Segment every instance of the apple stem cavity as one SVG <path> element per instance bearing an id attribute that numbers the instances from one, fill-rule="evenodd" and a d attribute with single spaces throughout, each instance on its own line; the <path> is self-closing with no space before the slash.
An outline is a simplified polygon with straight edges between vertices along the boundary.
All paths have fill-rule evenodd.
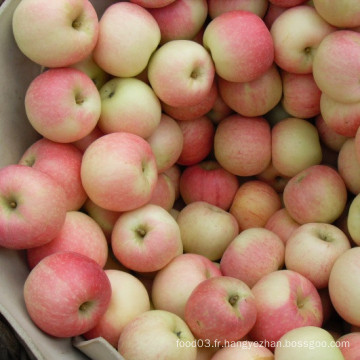
<path id="1" fill-rule="evenodd" d="M 77 94 L 75 97 L 75 101 L 77 105 L 79 105 L 83 104 L 85 100 L 84 101 L 84 97 L 80 94 Z"/>
<path id="2" fill-rule="evenodd" d="M 239 299 L 239 295 L 233 295 L 231 296 L 230 296 L 228 300 L 231 305 L 232 306 L 233 306 L 237 303 Z"/>
<path id="3" fill-rule="evenodd" d="M 72 24 L 72 28 L 76 29 L 74 30 L 79 30 L 81 26 L 81 21 L 79 17 L 78 17 L 74 20 L 73 20 Z"/>
<path id="4" fill-rule="evenodd" d="M 79 312 L 82 313 L 86 313 L 91 306 L 92 306 L 92 302 L 91 301 L 87 301 L 83 303 L 79 306 Z"/>

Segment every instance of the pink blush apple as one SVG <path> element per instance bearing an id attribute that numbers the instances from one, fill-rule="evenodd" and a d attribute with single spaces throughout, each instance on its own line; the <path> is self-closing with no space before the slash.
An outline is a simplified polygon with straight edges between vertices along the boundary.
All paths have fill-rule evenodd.
<path id="1" fill-rule="evenodd" d="M 79 70 L 72 68 L 58 68 L 47 70 L 34 78 L 27 89 L 25 96 L 25 108 L 28 119 L 33 128 L 43 136 L 55 142 L 68 143 L 76 141 L 86 136 L 95 128 L 99 118 L 101 109 L 101 102 L 99 92 L 93 82 L 86 74 Z"/>
<path id="2" fill-rule="evenodd" d="M 223 276 L 218 277 L 213 277 L 203 281 L 193 290 L 186 304 L 185 311 L 185 320 L 190 329 L 197 338 L 206 340 L 213 344 L 222 345 L 227 341 L 236 341 L 247 335 L 253 326 L 256 320 L 257 312 L 254 295 L 248 286 L 240 280 L 231 277 Z"/>
<path id="3" fill-rule="evenodd" d="M 274 58 L 274 50 L 273 41 L 270 32 L 261 18 L 255 14 L 248 11 L 238 10 L 234 10 L 222 14 L 214 18 L 207 26 L 204 33 L 203 40 L 204 45 L 210 52 L 213 60 L 215 64 L 216 72 L 220 77 L 228 81 L 239 82 L 246 82 L 254 80 L 263 74 L 272 66 Z"/>
<path id="4" fill-rule="evenodd" d="M 64 190 L 53 178 L 42 172 L 24 165 L 10 165 L 3 167 L 0 171 L 0 245 L 7 248 L 16 249 L 25 249 L 42 245 L 52 240 L 60 231 L 65 221 L 66 213 L 66 196 Z"/>
<path id="5" fill-rule="evenodd" d="M 83 255 L 72 252 L 58 252 L 43 259 L 29 274 L 24 285 L 24 296 L 26 308 L 31 318 L 38 327 L 46 333 L 55 337 L 70 337 L 80 335 L 94 327 L 106 310 L 111 297 L 111 285 L 103 269 L 93 260 Z"/>

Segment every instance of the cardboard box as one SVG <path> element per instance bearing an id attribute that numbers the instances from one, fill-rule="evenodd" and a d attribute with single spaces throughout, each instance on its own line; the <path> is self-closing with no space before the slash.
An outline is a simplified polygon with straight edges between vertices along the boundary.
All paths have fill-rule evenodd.
<path id="1" fill-rule="evenodd" d="M 27 349 L 31 358 L 41 360 L 79 360 L 84 359 L 105 360 L 124 360 L 113 347 L 102 338 L 86 341 L 80 337 L 73 339 L 61 339 L 50 337 L 36 327 L 27 314 L 23 297 L 23 285 L 29 271 L 22 252 L 14 251 L 0 248 L 0 311 L 17 333 L 20 340 Z M 20 52 L 14 40 L 11 23 L 14 10 L 21 0 L 5 0 L 0 9 L 0 77 L 1 81 L 0 96 L 0 168 L 17 162 L 26 148 L 40 137 L 32 128 L 26 117 L 24 106 L 24 98 L 26 90 L 32 79 L 41 72 L 41 67 L 33 63 Z M 92 2 L 100 17 L 106 7 L 113 3 L 113 0 L 93 0 Z"/>

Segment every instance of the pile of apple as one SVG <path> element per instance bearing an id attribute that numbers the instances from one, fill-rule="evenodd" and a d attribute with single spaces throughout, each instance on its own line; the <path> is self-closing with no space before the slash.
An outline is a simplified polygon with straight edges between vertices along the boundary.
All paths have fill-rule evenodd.
<path id="1" fill-rule="evenodd" d="M 0 168 L 0 246 L 26 252 L 30 272 L 23 289 L 28 314 L 39 328 L 54 337 L 104 337 L 127 360 L 151 360 L 314 359 L 318 360 L 357 359 L 360 353 L 360 185 L 360 8 L 359 0 L 133 0 L 103 5 L 100 1 L 76 0 L 21 0 L 13 15 L 13 36 L 21 52 L 44 69 L 28 86 L 24 104 L 28 120 L 41 137 L 25 151 L 18 163 Z M 329 325 L 335 317 L 338 325 L 335 329 Z"/>

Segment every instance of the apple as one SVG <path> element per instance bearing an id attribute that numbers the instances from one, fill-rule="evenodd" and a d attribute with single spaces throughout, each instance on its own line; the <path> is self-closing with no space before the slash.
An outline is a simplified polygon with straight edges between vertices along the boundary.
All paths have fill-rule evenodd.
<path id="1" fill-rule="evenodd" d="M 282 82 L 280 74 L 276 66 L 272 65 L 267 71 L 252 81 L 244 82 L 234 82 L 219 78 L 218 84 L 221 97 L 228 106 L 237 113 L 246 117 L 252 117 L 261 116 L 265 114 L 277 105 L 281 99 L 282 95 Z"/>
<path id="2" fill-rule="evenodd" d="M 176 257 L 155 275 L 152 287 L 151 297 L 155 308 L 172 312 L 184 319 L 185 313 L 185 306 L 188 299 L 192 292 L 199 283 L 209 278 L 222 275 L 220 269 L 210 260 L 204 256 L 187 252 Z"/>
<path id="3" fill-rule="evenodd" d="M 220 276 L 207 279 L 198 284 L 191 294 L 186 304 L 185 311 L 185 320 L 193 334 L 199 339 L 206 340 L 215 345 L 223 345 L 227 342 L 237 341 L 247 335 L 255 323 L 257 315 L 256 302 L 254 295 L 248 286 L 242 281 L 232 277 L 226 276 Z"/>
<path id="4" fill-rule="evenodd" d="M 326 330 L 320 327 L 314 326 L 305 326 L 291 330 L 282 336 L 274 352 L 276 360 L 286 360 L 290 359 L 295 360 L 304 360 L 302 359 L 313 360 L 323 359 L 332 360 L 345 360 L 340 350 L 336 345 L 335 340 L 331 334 Z"/>
<path id="5" fill-rule="evenodd" d="M 315 117 L 315 125 L 318 131 L 319 137 L 322 143 L 328 147 L 328 148 L 337 152 L 339 152 L 343 144 L 344 144 L 348 137 L 341 135 L 337 132 L 326 122 L 325 121 L 321 113 Z"/>
<path id="6" fill-rule="evenodd" d="M 207 0 L 194 0 L 190 1 L 186 0 L 176 0 L 165 6 L 153 8 L 155 7 L 148 8 L 148 10 L 158 23 L 161 33 L 161 44 L 174 40 L 192 40 L 202 27 L 207 19 L 208 9 Z"/>
<path id="7" fill-rule="evenodd" d="M 292 232 L 286 243 L 285 252 L 285 265 L 287 269 L 295 271 L 301 274 L 310 280 L 314 284 L 317 289 L 327 288 L 331 269 L 334 263 L 339 256 L 351 247 L 349 240 L 343 231 L 334 225 L 325 223 L 307 223 L 300 226 Z"/>
<path id="8" fill-rule="evenodd" d="M 79 140 L 90 133 L 96 127 L 101 111 L 101 102 L 99 93 L 94 83 L 86 74 L 79 70 L 72 68 L 54 68 L 46 71 L 35 77 L 31 82 L 26 91 L 25 98 L 25 106 L 26 114 L 30 123 L 36 131 L 46 138 L 55 142 L 68 143 Z"/>
<path id="9" fill-rule="evenodd" d="M 215 130 L 215 126 L 209 118 L 205 116 L 203 116 L 193 120 L 183 121 L 177 121 L 183 135 L 183 145 L 182 150 L 177 160 L 177 165 L 190 166 L 205 160 L 212 150 L 214 141 Z"/>
<path id="10" fill-rule="evenodd" d="M 139 315 L 125 326 L 120 336 L 118 347 L 119 353 L 126 359 L 138 359 L 157 360 L 163 357 L 176 360 L 196 360 L 197 353 L 196 340 L 184 320 L 175 314 L 162 310 L 150 310 Z"/>
<path id="11" fill-rule="evenodd" d="M 108 256 L 108 244 L 105 236 L 99 225 L 89 216 L 79 211 L 67 211 L 64 224 L 57 236 L 49 242 L 41 246 L 33 248 L 27 250 L 27 263 L 32 270 L 43 258 L 56 252 L 63 251 L 71 251 L 76 252 L 93 259 L 95 261 L 103 268 L 105 266 Z"/>
<path id="12" fill-rule="evenodd" d="M 216 72 L 220 77 L 228 81 L 239 82 L 248 82 L 253 80 L 264 74 L 273 65 L 274 55 L 273 41 L 268 29 L 265 24 L 259 16 L 251 12 L 243 10 L 234 10 L 222 14 L 213 19 L 207 26 L 204 33 L 203 40 L 204 45 L 210 52 L 213 60 L 215 64 Z M 256 57 L 257 61 L 253 61 Z"/>
<path id="13" fill-rule="evenodd" d="M 293 219 L 301 224 L 312 222 L 320 222 L 331 223 L 338 219 L 345 208 L 347 200 L 347 190 L 344 181 L 336 169 L 326 165 L 315 165 L 307 168 L 291 178 L 285 187 L 283 194 L 283 200 L 285 207 Z"/>
<path id="14" fill-rule="evenodd" d="M 163 172 L 175 165 L 183 149 L 184 138 L 183 137 L 183 133 L 177 121 L 171 117 L 163 113 L 161 116 L 160 123 L 151 135 L 145 140 L 149 143 L 155 158 L 157 167 L 159 173 Z"/>
<path id="15" fill-rule="evenodd" d="M 120 270 L 104 270 L 110 282 L 112 291 L 110 302 L 106 311 L 94 327 L 82 335 L 88 340 L 101 337 L 108 341 L 114 348 L 117 348 L 121 333 L 125 326 L 137 316 L 145 312 L 150 310 L 150 301 L 147 290 L 138 278 L 131 274 Z"/>
<path id="16" fill-rule="evenodd" d="M 312 118 L 320 114 L 320 104 L 321 92 L 316 84 L 312 73 L 308 74 L 296 74 L 283 71 L 281 72 L 283 95 L 282 100 L 282 105 L 286 112 L 288 112 L 291 116 L 304 119 Z"/>
<path id="17" fill-rule="evenodd" d="M 337 340 L 338 345 L 339 343 L 339 347 L 345 360 L 355 360 L 358 356 L 360 349 L 360 332 L 352 332 L 344 334 L 339 338 Z"/>
<path id="18" fill-rule="evenodd" d="M 346 222 L 348 231 L 352 241 L 358 246 L 360 246 L 360 225 L 359 227 L 360 221 L 359 223 L 360 217 L 360 194 L 357 194 L 354 198 L 350 200 L 350 204 L 347 216 L 347 220 Z"/>
<path id="19" fill-rule="evenodd" d="M 252 341 L 246 340 L 242 340 L 232 343 L 230 343 L 219 350 L 216 353 L 210 360 L 230 360 L 234 359 L 251 360 L 274 360 L 274 356 L 271 350 L 262 345 Z"/>
<path id="20" fill-rule="evenodd" d="M 337 168 L 339 173 L 343 179 L 346 185 L 348 190 L 356 196 L 360 191 L 360 185 L 359 187 L 360 179 L 360 163 L 356 154 L 355 138 L 354 137 L 348 138 L 342 146 L 338 154 L 337 161 Z"/>
<path id="21" fill-rule="evenodd" d="M 71 67 L 82 71 L 90 77 L 96 86 L 99 91 L 103 85 L 108 81 L 110 80 L 110 75 L 108 74 L 96 64 L 91 53 L 90 55 L 83 60 L 69 66 Z"/>
<path id="22" fill-rule="evenodd" d="M 111 244 L 114 255 L 126 268 L 140 272 L 153 272 L 159 270 L 169 263 L 173 258 L 183 252 L 183 246 L 181 240 L 179 225 L 169 212 L 157 205 L 148 204 L 134 210 L 126 212 L 120 215 L 114 226 L 112 233 Z"/>
<path id="23" fill-rule="evenodd" d="M 109 244 L 110 243 L 111 235 L 113 227 L 119 216 L 121 212 L 113 211 L 102 208 L 96 204 L 90 199 L 88 198 L 85 202 L 81 210 L 91 217 L 99 225 L 103 232 Z"/>
<path id="24" fill-rule="evenodd" d="M 360 53 L 360 48 L 358 45 L 360 38 L 360 33 L 349 30 L 338 30 L 327 35 L 321 42 L 314 57 L 313 66 L 313 75 L 316 82 L 321 91 L 336 101 L 346 103 L 355 103 L 360 101 L 360 90 L 357 83 L 356 74 L 358 74 L 360 66 L 356 60 Z"/>
<path id="25" fill-rule="evenodd" d="M 325 123 L 336 133 L 345 137 L 355 137 L 357 130 L 360 125 L 359 115 L 360 111 L 360 102 L 346 103 L 338 101 L 332 98 L 323 92 L 320 99 L 320 106 L 321 114 Z"/>
<path id="26" fill-rule="evenodd" d="M 185 168 L 181 173 L 179 187 L 180 185 L 180 193 L 182 198 L 186 204 L 197 201 L 203 201 L 219 207 L 226 211 L 229 210 L 239 186 L 239 181 L 238 177 L 223 168 L 214 160 L 206 160 Z"/>
<path id="27" fill-rule="evenodd" d="M 84 188 L 90 199 L 99 206 L 108 210 L 120 212 L 125 211 L 132 210 L 146 204 L 151 198 L 158 176 L 155 158 L 150 146 L 148 142 L 139 136 L 134 134 L 123 132 L 118 132 L 105 135 L 93 142 L 86 150 L 83 156 L 81 171 L 81 177 Z"/>
<path id="28" fill-rule="evenodd" d="M 305 5 L 301 5 L 288 8 L 278 16 L 273 23 L 270 30 L 274 45 L 274 61 L 280 68 L 290 73 L 303 74 L 307 74 L 312 73 L 314 57 L 318 50 L 318 48 L 324 37 L 334 32 L 336 28 L 327 23 L 317 12 L 313 7 Z"/>
<path id="29" fill-rule="evenodd" d="M 169 105 L 165 103 L 162 103 L 162 110 L 167 114 L 177 120 L 187 121 L 190 120 L 194 120 L 207 114 L 213 107 L 218 96 L 217 83 L 214 81 L 212 86 L 207 96 L 199 103 L 191 106 L 175 107 Z"/>
<path id="30" fill-rule="evenodd" d="M 161 34 L 158 24 L 151 14 L 144 8 L 134 3 L 119 1 L 107 7 L 99 22 L 99 37 L 93 53 L 94 60 L 104 71 L 116 77 L 133 77 L 141 73 L 147 66 L 150 58 L 160 43 Z"/>
<path id="31" fill-rule="evenodd" d="M 25 151 L 17 164 L 26 165 L 35 169 L 43 172 L 50 176 L 60 184 L 65 192 L 66 196 L 66 211 L 79 210 L 87 199 L 87 195 L 82 185 L 80 173 L 82 158 L 82 152 L 76 148 L 73 144 L 67 144 L 54 142 L 45 138 L 41 138 L 29 146 Z"/>
<path id="32" fill-rule="evenodd" d="M 149 85 L 139 79 L 133 78 L 113 78 L 104 84 L 100 90 L 101 104 L 101 114 L 97 125 L 103 133 L 121 132 L 121 131 L 135 134 L 147 139 L 154 131 L 160 123 L 161 115 L 161 105 L 159 100 Z"/>
<path id="33" fill-rule="evenodd" d="M 234 114 L 229 116 L 221 121 L 217 126 L 214 139 L 214 154 L 216 159 L 223 168 L 237 176 L 251 176 L 256 175 L 265 170 L 270 163 L 271 159 L 271 130 L 268 122 L 262 117 L 244 117 L 238 114 Z"/>
<path id="34" fill-rule="evenodd" d="M 212 108 L 206 115 L 214 124 L 218 124 L 219 122 L 233 113 L 233 111 L 224 101 L 218 91 L 217 97 Z"/>
<path id="35" fill-rule="evenodd" d="M 31 270 L 24 284 L 24 298 L 27 311 L 30 317 L 37 326 L 46 333 L 55 337 L 71 337 L 81 335 L 95 326 L 108 307 L 112 292 L 110 283 L 103 269 L 93 260 L 83 255 L 73 252 L 64 251 L 55 253 L 46 257 Z"/>
<path id="36" fill-rule="evenodd" d="M 73 142 L 71 143 L 83 153 L 90 144 L 97 139 L 104 135 L 104 133 L 100 130 L 98 126 L 96 126 L 89 134 L 80 139 Z"/>
<path id="37" fill-rule="evenodd" d="M 157 8 L 161 7 L 166 6 L 174 2 L 176 0 L 130 0 L 130 2 L 131 2 L 146 8 Z"/>
<path id="38" fill-rule="evenodd" d="M 167 175 L 170 179 L 172 181 L 175 192 L 175 200 L 178 200 L 180 195 L 180 179 L 182 172 L 182 170 L 179 165 L 175 164 L 174 165 L 164 171 L 163 173 Z"/>
<path id="39" fill-rule="evenodd" d="M 257 281 L 267 274 L 280 269 L 284 266 L 285 247 L 283 242 L 278 235 L 271 231 L 266 229 L 253 227 L 240 232 L 228 246 L 224 252 L 220 262 L 220 268 L 223 275 L 227 276 L 231 276 L 243 281 L 251 288 L 255 285 Z"/>
<path id="40" fill-rule="evenodd" d="M 267 341 L 271 348 L 276 347 L 271 345 L 275 343 L 285 334 L 289 331 L 296 328 L 310 325 L 321 327 L 323 320 L 322 303 L 318 292 L 314 285 L 309 280 L 299 273 L 289 270 L 277 270 L 262 277 L 252 288 L 252 293 L 254 294 L 257 311 L 257 318 L 255 324 L 250 332 L 250 338 L 254 341 Z"/>
<path id="41" fill-rule="evenodd" d="M 20 2 L 15 9 L 12 20 L 12 28 L 15 41 L 22 52 L 32 61 L 46 67 L 65 67 L 83 60 L 90 55 L 94 48 L 98 39 L 99 28 L 98 17 L 96 12 L 91 2 L 87 0 L 70 0 L 66 2 L 59 0 L 54 0 L 50 2 L 45 0 L 26 0 Z"/>
<path id="42" fill-rule="evenodd" d="M 255 176 L 257 180 L 263 181 L 273 187 L 275 191 L 281 194 L 283 192 L 284 188 L 288 181 L 289 181 L 290 177 L 282 175 L 274 166 L 272 162 L 271 162 L 266 169 L 265 169 L 260 173 Z"/>
<path id="43" fill-rule="evenodd" d="M 157 205 L 163 208 L 168 211 L 173 208 L 175 201 L 175 188 L 173 183 L 169 176 L 164 173 L 159 173 L 157 181 L 151 197 L 148 203 Z"/>
<path id="44" fill-rule="evenodd" d="M 289 117 L 274 125 L 272 129 L 272 164 L 281 174 L 288 177 L 292 177 L 311 166 L 320 164 L 322 160 L 322 151 L 318 132 L 316 127 L 308 120 L 294 117 Z"/>
<path id="45" fill-rule="evenodd" d="M 235 195 L 229 211 L 236 219 L 239 225 L 239 229 L 243 230 L 254 227 L 263 227 L 271 216 L 282 207 L 280 196 L 274 189 L 273 187 L 265 182 L 258 180 L 247 180 L 238 189 Z"/>
<path id="46" fill-rule="evenodd" d="M 354 28 L 360 26 L 360 5 L 358 1 L 354 0 L 337 1 L 323 0 L 313 0 L 314 6 L 317 12 L 329 23 L 337 27 L 342 28 Z"/>
<path id="47" fill-rule="evenodd" d="M 148 70 L 148 75 L 149 81 L 153 89 L 160 100 L 169 105 L 174 107 L 189 106 L 195 105 L 204 100 L 209 93 L 213 84 L 215 72 L 214 65 L 210 55 L 202 45 L 190 40 L 173 40 L 166 43 L 157 49 L 149 61 Z"/>
<path id="48" fill-rule="evenodd" d="M 27 166 L 11 164 L 0 169 L 0 246 L 12 249 L 25 249 L 42 245 L 52 240 L 60 231 L 65 221 L 66 213 L 66 196 L 62 187 L 52 178 L 48 175 L 40 171 Z"/>
<path id="49" fill-rule="evenodd" d="M 224 0 L 220 1 L 216 0 L 208 0 L 208 14 L 212 19 L 226 12 L 236 10 L 243 10 L 248 11 L 254 13 L 260 17 L 260 19 L 264 17 L 267 11 L 268 7 L 268 1 L 266 0 Z"/>
<path id="50" fill-rule="evenodd" d="M 270 30 L 272 26 L 272 25 L 277 18 L 278 17 L 284 12 L 288 9 L 286 8 L 272 4 L 274 3 L 269 2 L 268 5 L 268 7 L 266 13 L 263 18 L 263 20 L 266 25 Z"/>
<path id="51" fill-rule="evenodd" d="M 270 3 L 277 6 L 281 7 L 288 8 L 300 5 L 306 2 L 308 0 L 269 0 Z"/>
<path id="52" fill-rule="evenodd" d="M 177 222 L 180 229 L 184 252 L 192 253 L 202 255 L 211 260 L 219 260 L 222 256 L 229 243 L 239 234 L 239 228 L 236 219 L 232 214 L 218 207 L 203 201 L 197 201 L 189 204 L 182 208 L 177 217 Z"/>
<path id="53" fill-rule="evenodd" d="M 294 230 L 300 226 L 289 214 L 286 208 L 282 207 L 271 215 L 268 220 L 264 226 L 267 229 L 273 232 L 279 236 L 283 242 L 285 244 Z"/>

